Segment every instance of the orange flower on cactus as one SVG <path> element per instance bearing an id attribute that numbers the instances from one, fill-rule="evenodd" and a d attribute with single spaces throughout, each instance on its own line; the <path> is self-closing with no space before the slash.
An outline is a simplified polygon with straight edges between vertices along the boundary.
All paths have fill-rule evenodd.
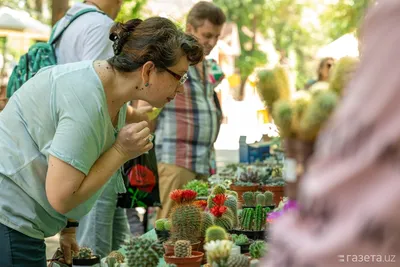
<path id="1" fill-rule="evenodd" d="M 178 203 L 181 203 L 182 201 L 182 196 L 183 190 L 179 189 L 175 189 L 177 190 L 173 190 L 170 194 L 170 198 L 174 201 Z"/>
<path id="2" fill-rule="evenodd" d="M 218 206 L 223 206 L 227 198 L 228 197 L 224 194 L 217 194 L 213 199 L 214 204 Z"/>
<path id="3" fill-rule="evenodd" d="M 220 217 L 227 211 L 227 207 L 225 206 L 215 206 L 210 210 L 211 212 L 214 216 L 219 218 Z"/>
<path id="4" fill-rule="evenodd" d="M 190 202 L 194 200 L 195 200 L 196 196 L 197 196 L 197 192 L 196 192 L 192 190 L 183 190 L 182 194 L 182 198 L 183 202 Z"/>
<path id="5" fill-rule="evenodd" d="M 203 210 L 205 210 L 207 206 L 207 201 L 205 200 L 198 200 L 194 202 L 194 206 L 195 205 L 199 207 Z"/>

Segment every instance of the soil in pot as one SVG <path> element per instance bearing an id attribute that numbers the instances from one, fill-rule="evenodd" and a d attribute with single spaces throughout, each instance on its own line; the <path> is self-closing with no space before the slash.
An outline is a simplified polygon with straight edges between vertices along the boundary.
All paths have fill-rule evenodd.
<path id="1" fill-rule="evenodd" d="M 90 259 L 80 259 L 74 258 L 72 263 L 72 267 L 87 267 L 89 266 L 98 267 L 102 266 L 100 264 L 101 261 L 100 256 L 95 255 Z"/>
<path id="2" fill-rule="evenodd" d="M 259 185 L 245 186 L 238 185 L 232 184 L 231 183 L 230 188 L 231 190 L 236 192 L 238 195 L 238 201 L 242 203 L 243 203 L 243 193 L 249 191 L 253 192 L 257 192 L 259 188 Z"/>
<path id="3" fill-rule="evenodd" d="M 167 241 L 168 242 L 164 242 L 163 245 L 165 250 L 165 254 L 174 253 L 174 244 Z M 200 242 L 195 242 L 197 243 L 193 243 L 191 244 L 192 250 L 193 251 L 199 251 L 200 247 Z"/>
<path id="4" fill-rule="evenodd" d="M 174 264 L 178 267 L 200 267 L 203 259 L 204 253 L 197 251 L 192 251 L 192 255 L 191 257 L 183 258 L 179 258 L 174 256 L 174 253 L 166 253 L 164 256 L 165 262 L 170 264 Z"/>
<path id="5" fill-rule="evenodd" d="M 161 242 L 164 242 L 168 240 L 170 236 L 170 232 L 166 230 L 161 231 L 156 229 L 155 230 L 158 240 Z"/>

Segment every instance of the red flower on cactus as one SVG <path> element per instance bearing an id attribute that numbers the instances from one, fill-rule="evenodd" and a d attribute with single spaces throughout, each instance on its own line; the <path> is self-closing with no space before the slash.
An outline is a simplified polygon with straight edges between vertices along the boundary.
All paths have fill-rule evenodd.
<path id="1" fill-rule="evenodd" d="M 181 203 L 182 201 L 182 196 L 183 190 L 179 189 L 175 189 L 177 190 L 173 190 L 170 194 L 170 198 L 174 201 L 178 203 Z"/>
<path id="2" fill-rule="evenodd" d="M 190 202 L 194 200 L 195 200 L 196 196 L 197 196 L 197 192 L 196 192 L 192 190 L 183 190 L 182 194 L 182 198 L 183 202 Z"/>
<path id="3" fill-rule="evenodd" d="M 215 204 L 215 205 L 219 206 L 223 206 L 227 198 L 228 197 L 224 194 L 218 194 L 212 199 Z"/>
<path id="4" fill-rule="evenodd" d="M 227 207 L 225 206 L 213 206 L 215 207 L 211 208 L 210 212 L 216 217 L 220 217 L 227 211 Z"/>
<path id="5" fill-rule="evenodd" d="M 199 207 L 204 211 L 206 209 L 207 205 L 207 201 L 205 200 L 198 200 L 193 203 L 193 204 Z"/>

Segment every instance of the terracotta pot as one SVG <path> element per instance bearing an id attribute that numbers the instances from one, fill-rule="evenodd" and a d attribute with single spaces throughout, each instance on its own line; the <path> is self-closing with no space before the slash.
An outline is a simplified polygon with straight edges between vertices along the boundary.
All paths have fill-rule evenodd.
<path id="1" fill-rule="evenodd" d="M 238 195 L 238 201 L 241 203 L 243 203 L 243 193 L 249 191 L 254 192 L 258 191 L 259 187 L 259 185 L 247 186 L 243 186 L 232 184 L 231 183 L 230 188 L 231 190 L 236 192 Z"/>
<path id="2" fill-rule="evenodd" d="M 273 186 L 263 185 L 261 188 L 262 192 L 270 191 L 274 193 L 274 200 L 275 206 L 278 206 L 281 200 L 283 199 L 285 187 L 283 186 Z"/>
<path id="3" fill-rule="evenodd" d="M 168 243 L 169 242 L 165 242 L 164 241 L 163 246 L 165 250 L 165 254 L 170 253 L 174 254 L 174 244 Z M 200 242 L 195 242 L 197 243 L 193 243 L 191 244 L 192 250 L 193 251 L 199 251 L 200 246 Z"/>
<path id="4" fill-rule="evenodd" d="M 175 257 L 173 253 L 166 253 L 164 256 L 165 262 L 170 264 L 174 264 L 178 267 L 200 267 L 204 254 L 203 252 L 196 251 L 192 251 L 192 257 L 183 258 L 179 258 Z"/>

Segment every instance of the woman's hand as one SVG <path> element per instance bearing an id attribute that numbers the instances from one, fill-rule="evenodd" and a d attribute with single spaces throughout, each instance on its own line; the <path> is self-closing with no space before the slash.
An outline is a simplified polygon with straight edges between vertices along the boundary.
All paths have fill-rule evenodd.
<path id="1" fill-rule="evenodd" d="M 76 232 L 75 228 L 66 228 L 61 231 L 60 236 L 60 246 L 61 250 L 63 253 L 64 258 L 63 258 L 65 263 L 70 264 L 72 263 L 72 252 L 74 252 L 78 253 L 79 251 L 79 247 L 76 241 Z"/>
<path id="2" fill-rule="evenodd" d="M 128 124 L 122 128 L 118 135 L 117 139 L 114 144 L 114 148 L 127 160 L 137 157 L 150 150 L 153 146 L 151 139 L 150 130 L 148 126 L 148 122 L 142 121 L 143 122 Z"/>

